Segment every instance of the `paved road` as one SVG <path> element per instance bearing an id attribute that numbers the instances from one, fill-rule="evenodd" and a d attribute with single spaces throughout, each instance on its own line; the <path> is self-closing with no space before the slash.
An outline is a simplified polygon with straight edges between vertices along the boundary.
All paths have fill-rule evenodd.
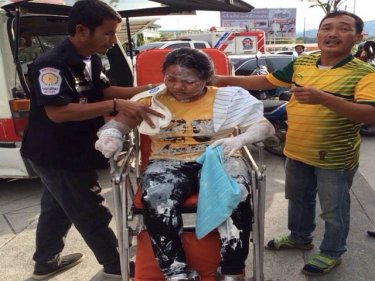
<path id="1" fill-rule="evenodd" d="M 304 263 L 316 250 L 308 251 L 265 252 L 265 281 L 305 281 L 309 280 L 336 281 L 370 281 L 375 280 L 375 239 L 369 238 L 365 232 L 370 228 L 375 228 L 375 138 L 363 138 L 360 168 L 354 182 L 352 192 L 352 221 L 351 230 L 348 241 L 348 253 L 344 255 L 342 265 L 328 276 L 316 278 L 308 278 L 299 272 Z M 0 281 L 18 281 L 29 280 L 33 268 L 32 255 L 34 248 L 35 229 L 39 210 L 39 199 L 41 192 L 39 180 L 26 180 L 8 181 L 0 180 Z M 286 233 L 286 223 L 287 203 L 284 197 L 284 183 L 283 162 L 281 158 L 266 153 L 265 161 L 267 165 L 267 181 L 265 233 L 266 241 L 275 235 Z M 79 251 L 85 253 L 86 258 L 82 264 L 60 275 L 50 279 L 54 281 L 95 281 L 104 280 L 101 275 L 101 268 L 75 229 L 73 228 L 66 241 L 66 253 Z M 112 209 L 112 195 L 110 187 L 110 178 L 107 171 L 100 174 L 103 185 L 103 193 Z M 323 225 L 318 216 L 315 244 L 318 245 L 321 240 L 323 229 Z M 251 256 L 247 263 L 247 274 L 252 276 L 252 261 Z"/>

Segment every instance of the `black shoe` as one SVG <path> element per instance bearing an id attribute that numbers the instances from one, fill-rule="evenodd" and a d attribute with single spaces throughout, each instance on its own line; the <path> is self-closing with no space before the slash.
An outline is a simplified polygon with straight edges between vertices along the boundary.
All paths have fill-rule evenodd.
<path id="1" fill-rule="evenodd" d="M 103 277 L 105 277 L 111 279 L 115 279 L 122 280 L 121 275 L 121 266 L 119 261 L 108 265 L 104 265 L 103 272 Z"/>
<path id="2" fill-rule="evenodd" d="M 61 257 L 61 259 L 58 265 L 52 266 L 47 267 L 49 266 L 36 265 L 34 269 L 34 272 L 32 278 L 35 280 L 44 280 L 56 274 L 71 268 L 78 264 L 83 260 L 84 256 L 82 253 L 74 253 L 76 254 L 72 254 Z"/>
<path id="3" fill-rule="evenodd" d="M 375 237 L 375 230 L 368 230 L 368 235 L 372 237 Z"/>
<path id="4" fill-rule="evenodd" d="M 106 272 L 104 269 L 103 271 L 103 277 L 110 278 L 108 279 L 113 279 L 122 280 L 122 277 L 121 272 Z"/>

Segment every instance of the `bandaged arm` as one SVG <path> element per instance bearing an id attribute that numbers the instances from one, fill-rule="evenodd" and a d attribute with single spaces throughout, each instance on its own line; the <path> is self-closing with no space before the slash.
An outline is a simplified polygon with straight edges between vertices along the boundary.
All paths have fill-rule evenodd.
<path id="1" fill-rule="evenodd" d="M 116 161 L 122 149 L 123 145 L 123 138 L 126 133 L 130 132 L 131 128 L 136 125 L 136 121 L 130 121 L 125 117 L 120 114 L 119 113 L 116 117 L 108 122 L 99 129 L 97 133 L 98 139 L 95 144 L 95 148 L 103 154 L 107 158 L 113 157 Z"/>
<path id="2" fill-rule="evenodd" d="M 275 132 L 274 128 L 268 120 L 264 118 L 264 119 L 258 121 L 251 124 L 240 134 L 236 136 L 232 137 L 225 138 L 217 140 L 208 147 L 215 147 L 220 145 L 223 149 L 225 154 L 232 155 L 236 151 L 240 149 L 247 144 L 252 144 L 263 140 L 267 138 L 272 136 Z"/>

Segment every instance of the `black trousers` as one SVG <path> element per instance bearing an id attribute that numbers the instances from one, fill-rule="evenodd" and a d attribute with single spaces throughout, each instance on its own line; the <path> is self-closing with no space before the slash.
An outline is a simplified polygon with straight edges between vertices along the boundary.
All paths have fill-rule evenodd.
<path id="1" fill-rule="evenodd" d="M 199 190 L 199 172 L 201 165 L 195 162 L 186 162 L 175 160 L 151 160 L 143 173 L 141 181 L 142 191 L 142 199 L 144 206 L 144 221 L 150 236 L 155 257 L 165 277 L 176 275 L 189 272 L 181 242 L 180 236 L 183 226 L 181 211 L 180 207 L 186 198 Z M 249 190 L 251 182 L 251 177 L 247 167 L 241 157 L 227 157 L 224 162 L 224 166 L 227 172 L 234 178 L 241 188 L 241 201 L 228 220 L 218 228 L 221 242 L 221 258 L 220 265 L 222 274 L 239 274 L 244 272 L 245 262 L 248 255 L 249 243 L 252 221 L 252 215 Z"/>
<path id="2" fill-rule="evenodd" d="M 42 167 L 29 160 L 32 167 L 40 177 L 44 188 L 41 200 L 41 210 L 37 227 L 36 238 L 36 250 L 33 257 L 36 263 L 36 267 L 52 266 L 58 263 L 60 259 L 60 254 L 64 248 L 66 235 L 73 223 L 95 255 L 99 263 L 103 265 L 105 270 L 110 271 L 120 269 L 120 265 L 119 254 L 117 250 L 117 240 L 115 234 L 109 226 L 112 216 L 108 208 L 103 205 L 104 198 L 100 194 L 101 190 L 96 171 L 79 172 L 75 172 L 47 167 Z"/>

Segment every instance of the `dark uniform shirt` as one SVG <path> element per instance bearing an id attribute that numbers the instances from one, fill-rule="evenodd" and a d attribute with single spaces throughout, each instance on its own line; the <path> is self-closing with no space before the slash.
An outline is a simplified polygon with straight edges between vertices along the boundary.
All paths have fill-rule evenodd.
<path id="1" fill-rule="evenodd" d="M 106 159 L 93 147 L 97 138 L 96 132 L 104 123 L 103 116 L 82 121 L 72 121 L 60 123 L 55 123 L 47 117 L 44 106 L 49 105 L 62 106 L 71 103 L 81 104 L 98 102 L 103 100 L 103 88 L 110 86 L 109 81 L 103 72 L 103 67 L 98 56 L 94 55 L 89 58 L 84 58 L 78 54 L 73 46 L 67 38 L 58 46 L 37 58 L 29 73 L 32 84 L 29 123 L 22 142 L 21 153 L 25 157 L 40 165 L 76 171 L 84 171 L 106 167 Z M 83 60 L 91 61 L 92 74 L 91 79 L 85 70 L 86 65 Z"/>

